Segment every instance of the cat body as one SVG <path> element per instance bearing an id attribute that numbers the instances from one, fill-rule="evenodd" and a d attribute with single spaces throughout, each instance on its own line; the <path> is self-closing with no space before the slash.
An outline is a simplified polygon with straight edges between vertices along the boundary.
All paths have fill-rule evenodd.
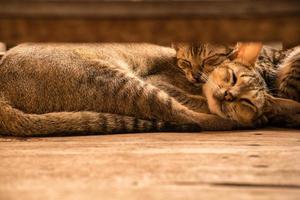
<path id="1" fill-rule="evenodd" d="M 209 114 L 209 110 L 205 99 L 197 94 L 201 94 L 201 89 L 188 82 L 181 71 L 175 65 L 175 51 L 170 48 L 147 44 L 22 44 L 8 51 L 1 60 L 0 67 L 0 130 L 1 134 L 16 135 L 50 135 L 55 133 L 78 132 L 102 133 L 165 130 L 173 123 L 180 129 L 185 125 L 190 124 L 198 130 L 228 130 L 238 127 L 238 123 L 231 120 L 223 119 L 215 115 Z"/>
<path id="2" fill-rule="evenodd" d="M 278 92 L 277 93 L 278 96 L 286 98 L 290 98 L 300 102 L 300 46 L 294 48 L 287 51 L 285 57 L 279 65 L 277 75 L 275 86 Z"/>
<path id="3" fill-rule="evenodd" d="M 141 50 L 150 48 L 144 48 L 120 46 L 111 44 L 106 47 L 106 44 L 100 45 L 79 45 L 65 44 L 41 45 L 37 44 L 29 45 L 24 44 L 13 49 L 8 52 L 1 64 L 0 81 L 1 93 L 11 105 L 25 112 L 39 114 L 44 113 L 61 111 L 63 107 L 64 111 L 89 110 L 100 112 L 131 114 L 131 111 L 125 110 L 137 102 L 126 102 L 127 105 L 112 103 L 113 97 L 121 90 L 125 91 L 123 98 L 126 101 L 126 84 L 128 83 L 128 91 L 132 83 L 128 81 L 127 76 L 135 77 L 145 77 L 158 72 L 154 70 L 164 70 L 154 67 L 162 64 L 157 62 L 161 62 L 163 55 L 167 59 L 171 58 L 170 52 L 160 52 L 162 55 L 151 55 L 143 56 Z M 149 52 L 158 52 L 157 48 L 155 50 Z M 118 84 L 118 82 L 123 82 L 123 84 Z M 116 80 L 112 80 L 114 76 Z"/>

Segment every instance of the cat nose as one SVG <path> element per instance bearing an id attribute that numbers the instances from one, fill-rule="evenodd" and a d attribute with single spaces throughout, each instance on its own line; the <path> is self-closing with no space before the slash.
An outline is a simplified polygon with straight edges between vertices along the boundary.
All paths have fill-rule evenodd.
<path id="1" fill-rule="evenodd" d="M 193 76 L 193 77 L 197 83 L 204 83 L 204 81 L 202 79 L 201 75 L 197 75 Z"/>
<path id="2" fill-rule="evenodd" d="M 233 101 L 234 99 L 234 98 L 233 94 L 229 91 L 228 90 L 224 92 L 224 99 L 227 101 Z"/>
<path id="3" fill-rule="evenodd" d="M 200 82 L 201 81 L 200 76 L 196 75 L 198 76 L 194 76 L 195 80 L 198 82 Z"/>

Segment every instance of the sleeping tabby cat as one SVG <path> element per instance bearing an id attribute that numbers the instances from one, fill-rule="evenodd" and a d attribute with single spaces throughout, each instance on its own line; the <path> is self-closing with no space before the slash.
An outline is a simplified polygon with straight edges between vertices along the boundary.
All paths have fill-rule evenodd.
<path id="1" fill-rule="evenodd" d="M 201 89 L 189 82 L 175 64 L 175 57 L 176 53 L 173 49 L 147 44 L 22 44 L 8 51 L 1 60 L 0 65 L 0 134 L 4 135 L 25 136 L 45 135 L 50 136 L 58 133 L 69 134 L 83 134 L 177 130 L 229 130 L 241 127 L 253 126 L 265 113 L 251 108 L 240 106 L 246 113 L 253 112 L 248 120 L 231 117 L 226 119 L 210 113 L 208 105 L 213 112 L 218 113 L 211 106 L 215 101 L 206 103 L 206 99 L 199 95 Z M 297 103 L 294 109 L 285 109 L 286 104 L 275 101 L 264 108 L 270 113 L 278 114 L 278 108 L 282 107 L 279 114 L 288 114 L 297 111 L 300 107 Z M 206 94 L 209 101 L 213 98 Z"/>
<path id="2" fill-rule="evenodd" d="M 285 121 L 280 123 L 284 125 L 289 125 L 293 127 L 300 127 L 300 103 L 287 99 L 273 97 L 268 91 L 267 86 L 263 77 L 260 72 L 255 68 L 255 63 L 261 49 L 261 44 L 257 43 L 251 43 L 247 44 L 241 44 L 236 51 L 231 57 L 232 61 L 226 60 L 211 72 L 207 80 L 203 87 L 203 90 L 208 102 L 209 107 L 211 112 L 216 114 L 224 118 L 232 119 L 244 124 L 250 124 L 258 120 L 264 120 L 271 119 L 271 121 L 278 121 L 278 116 L 283 112 L 287 112 L 294 113 L 294 115 L 288 115 L 281 119 L 285 119 Z"/>
<path id="3" fill-rule="evenodd" d="M 193 130 L 229 130 L 240 126 L 237 122 L 221 118 L 209 113 L 206 100 L 198 94 L 201 89 L 190 84 L 175 64 L 175 51 L 169 48 L 146 44 L 22 44 L 8 51 L 1 60 L 0 65 L 0 134 L 21 136 L 46 135 L 52 135 L 58 133 L 70 134 L 79 133 L 104 133 L 179 130 L 193 128 Z"/>

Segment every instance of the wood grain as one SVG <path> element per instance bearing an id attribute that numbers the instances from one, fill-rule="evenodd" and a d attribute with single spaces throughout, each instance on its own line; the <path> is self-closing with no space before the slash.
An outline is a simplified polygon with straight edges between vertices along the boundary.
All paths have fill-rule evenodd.
<path id="1" fill-rule="evenodd" d="M 226 132 L 180 133 L 153 133 L 108 135 L 73 137 L 37 138 L 0 138 L 0 199 L 56 199 L 197 199 L 255 199 L 298 199 L 300 192 L 300 130 L 266 129 L 261 130 Z"/>
<path id="2" fill-rule="evenodd" d="M 12 46 L 22 42 L 149 42 L 170 45 L 171 42 L 188 41 L 223 43 L 232 43 L 238 41 L 245 41 L 284 42 L 287 47 L 300 44 L 300 0 L 261 0 L 257 1 L 247 0 L 225 0 L 189 1 L 175 0 L 171 1 L 163 0 L 142 0 L 138 1 L 126 0 L 105 1 L 97 0 L 30 0 L 26 1 L 18 0 L 0 1 L 0 40 Z"/>
<path id="3" fill-rule="evenodd" d="M 170 45 L 174 41 L 193 41 L 223 43 L 233 43 L 237 41 L 263 41 L 268 42 L 281 41 L 287 46 L 293 46 L 300 43 L 300 26 L 298 26 L 300 20 L 300 16 L 294 17 L 267 18 L 257 19 L 234 19 L 230 18 L 214 19 L 207 18 L 203 19 L 130 19 L 113 20 L 103 19 L 56 19 L 16 18 L 10 19 L 0 18 L 0 39 L 10 47 L 22 42 L 148 42 L 166 45 Z"/>
<path id="4" fill-rule="evenodd" d="M 290 16 L 299 15 L 300 9 L 300 2 L 297 0 L 261 0 L 257 1 L 249 0 L 196 0 L 108 0 L 110 1 L 97 0 L 14 0 L 8 1 L 0 1 L 0 16 L 7 17 L 50 17 L 55 18 L 59 17 L 84 18 L 157 18 L 175 17 L 177 18 L 188 17 L 235 17 L 239 18 L 246 17 L 269 16 L 267 17 L 282 16 Z"/>

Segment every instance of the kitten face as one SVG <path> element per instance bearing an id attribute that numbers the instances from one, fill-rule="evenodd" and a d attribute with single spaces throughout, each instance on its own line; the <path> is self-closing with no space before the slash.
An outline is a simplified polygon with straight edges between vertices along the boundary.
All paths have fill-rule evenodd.
<path id="1" fill-rule="evenodd" d="M 209 107 L 211 112 L 216 114 L 224 118 L 232 119 L 238 121 L 243 124 L 251 124 L 257 120 L 262 114 L 265 103 L 265 92 L 266 90 L 264 81 L 260 74 L 254 70 L 250 67 L 237 62 L 225 62 L 211 73 L 206 84 L 203 86 L 203 90 L 208 102 Z"/>
<path id="2" fill-rule="evenodd" d="M 197 85 L 205 83 L 209 74 L 219 65 L 223 62 L 228 59 L 228 57 L 234 48 L 230 46 L 226 46 L 206 44 L 200 44 L 192 43 L 194 44 L 182 43 L 177 44 L 172 44 L 176 51 L 177 64 L 180 69 L 185 73 L 187 79 L 191 82 Z"/>

